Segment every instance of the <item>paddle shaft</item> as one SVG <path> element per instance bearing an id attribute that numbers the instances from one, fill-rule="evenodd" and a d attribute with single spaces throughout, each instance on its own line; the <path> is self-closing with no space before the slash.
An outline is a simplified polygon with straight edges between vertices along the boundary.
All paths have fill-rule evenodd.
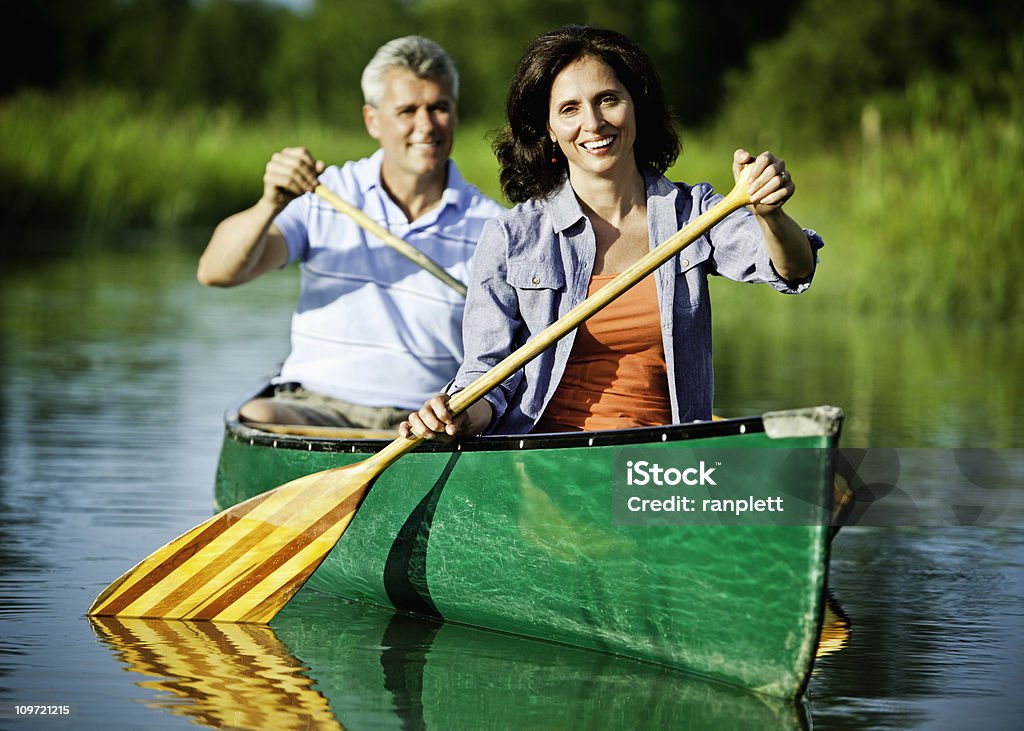
<path id="1" fill-rule="evenodd" d="M 467 290 L 466 285 L 453 277 L 445 270 L 421 251 L 393 234 L 364 213 L 361 209 L 349 203 L 323 185 L 318 185 L 315 189 L 315 193 L 342 213 L 350 217 L 365 230 L 376 236 L 389 246 L 428 272 L 465 297 Z"/>

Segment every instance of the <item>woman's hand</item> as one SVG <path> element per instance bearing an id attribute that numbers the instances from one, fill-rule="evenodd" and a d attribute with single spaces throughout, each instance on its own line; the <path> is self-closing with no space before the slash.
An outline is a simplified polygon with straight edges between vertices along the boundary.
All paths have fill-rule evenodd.
<path id="1" fill-rule="evenodd" d="M 738 179 L 742 166 L 751 162 L 749 193 L 752 201 L 751 207 L 754 213 L 760 216 L 769 216 L 780 210 L 784 203 L 795 193 L 795 186 L 783 160 L 779 159 L 771 151 L 765 151 L 755 158 L 744 149 L 737 149 L 734 154 L 733 168 L 734 178 Z"/>
<path id="2" fill-rule="evenodd" d="M 795 186 L 783 161 L 767 150 L 755 159 L 745 150 L 739 149 L 734 153 L 733 172 L 737 179 L 744 164 L 751 163 L 749 192 L 752 202 L 751 207 L 764 237 L 766 249 L 777 273 L 788 282 L 797 282 L 808 279 L 814 273 L 815 257 L 806 235 L 799 225 L 782 209 L 783 204 L 794 194 Z"/>
<path id="3" fill-rule="evenodd" d="M 439 394 L 426 401 L 419 411 L 411 414 L 409 418 L 399 426 L 400 437 L 408 438 L 417 437 L 451 439 L 459 436 L 480 434 L 489 424 L 492 416 L 492 408 L 486 400 L 481 399 L 457 416 L 453 416 L 447 407 L 451 397 L 446 394 Z"/>

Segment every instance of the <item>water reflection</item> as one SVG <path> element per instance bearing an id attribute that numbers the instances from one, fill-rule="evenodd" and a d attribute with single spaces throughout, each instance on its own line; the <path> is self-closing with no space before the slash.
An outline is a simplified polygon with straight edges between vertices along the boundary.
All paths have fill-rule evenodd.
<path id="1" fill-rule="evenodd" d="M 934 447 L 1016 448 L 1024 446 L 1024 424 L 1020 419 L 1024 395 L 1024 380 L 1018 376 L 1024 358 L 1024 330 L 1019 322 L 995 323 L 907 320 L 817 310 L 816 299 L 828 300 L 828 292 L 813 288 L 799 298 L 778 297 L 766 288 L 737 288 L 726 282 L 712 282 L 714 306 L 715 409 L 724 416 L 737 416 L 769 410 L 828 403 L 844 408 L 843 446 L 900 449 Z M 751 325 L 752 313 L 756 313 L 756 327 Z"/>
<path id="2" fill-rule="evenodd" d="M 825 604 L 823 621 L 815 656 L 817 660 L 840 651 L 847 646 L 851 635 L 851 621 L 839 604 L 838 600 L 829 592 Z"/>
<path id="3" fill-rule="evenodd" d="M 810 694 L 815 722 L 825 728 L 1018 728 L 1024 701 L 1011 689 L 1024 675 L 1024 530 L 964 527 L 941 530 L 908 529 L 890 530 L 855 528 L 841 531 L 834 542 L 830 583 L 853 627 L 843 652 L 821 657 L 812 676 Z"/>
<path id="4" fill-rule="evenodd" d="M 810 725 L 806 707 L 705 680 L 665 668 L 599 653 L 407 616 L 305 590 L 269 627 L 176 621 L 93 619 L 96 632 L 129 670 L 148 677 L 135 685 L 159 693 L 145 701 L 147 705 L 213 728 L 277 729 L 386 728 L 667 728 L 684 721 L 692 728 L 801 729 Z"/>
<path id="5" fill-rule="evenodd" d="M 96 617 L 90 619 L 98 636 L 111 647 L 129 670 L 153 679 L 137 681 L 139 687 L 157 691 L 156 696 L 145 702 L 149 707 L 187 718 L 197 724 L 216 729 L 278 729 L 285 731 L 340 729 L 325 698 L 315 689 L 305 670 L 267 626 Z"/>

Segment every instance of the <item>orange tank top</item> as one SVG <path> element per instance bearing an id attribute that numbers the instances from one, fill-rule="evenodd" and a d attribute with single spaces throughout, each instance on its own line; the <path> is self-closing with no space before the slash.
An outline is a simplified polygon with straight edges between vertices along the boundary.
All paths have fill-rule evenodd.
<path id="1" fill-rule="evenodd" d="M 580 326 L 562 378 L 533 432 L 589 431 L 663 425 L 671 422 L 671 411 L 655 279 L 649 275 Z M 588 297 L 613 279 L 617 275 L 593 275 L 588 290 Z"/>

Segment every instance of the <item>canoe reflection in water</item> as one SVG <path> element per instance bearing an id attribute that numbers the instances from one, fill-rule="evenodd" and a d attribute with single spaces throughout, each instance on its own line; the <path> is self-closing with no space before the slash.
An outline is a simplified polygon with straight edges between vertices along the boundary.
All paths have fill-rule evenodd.
<path id="1" fill-rule="evenodd" d="M 275 627 L 138 619 L 93 618 L 95 631 L 129 670 L 147 677 L 135 684 L 156 694 L 145 696 L 146 705 L 211 728 L 268 729 L 407 728 L 473 728 L 485 721 L 492 727 L 669 727 L 683 719 L 695 727 L 708 728 L 730 725 L 750 729 L 807 729 L 810 714 L 803 702 L 772 698 L 655 665 L 589 651 L 395 613 L 304 590 L 274 622 Z M 842 648 L 849 625 L 833 600 L 829 602 L 818 657 Z"/>

